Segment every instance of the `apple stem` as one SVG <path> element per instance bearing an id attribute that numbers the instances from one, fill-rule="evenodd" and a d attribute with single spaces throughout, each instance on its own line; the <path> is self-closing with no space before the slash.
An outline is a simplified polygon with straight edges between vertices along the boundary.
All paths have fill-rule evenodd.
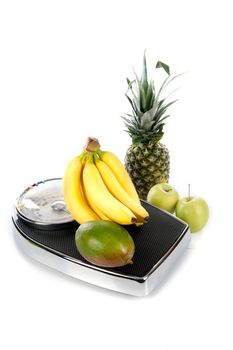
<path id="1" fill-rule="evenodd" d="M 188 198 L 190 201 L 190 184 L 188 184 Z"/>

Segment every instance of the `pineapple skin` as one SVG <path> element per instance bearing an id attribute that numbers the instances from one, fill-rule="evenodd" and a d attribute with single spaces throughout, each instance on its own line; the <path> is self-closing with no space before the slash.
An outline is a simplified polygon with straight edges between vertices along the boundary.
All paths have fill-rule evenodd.
<path id="1" fill-rule="evenodd" d="M 169 152 L 165 145 L 157 141 L 153 141 L 143 144 L 139 143 L 133 144 L 128 148 L 125 158 L 125 165 L 126 169 L 130 176 L 135 186 L 137 191 L 140 198 L 146 200 L 150 188 L 156 184 L 161 183 L 167 183 L 169 179 L 170 165 L 170 159 Z"/>

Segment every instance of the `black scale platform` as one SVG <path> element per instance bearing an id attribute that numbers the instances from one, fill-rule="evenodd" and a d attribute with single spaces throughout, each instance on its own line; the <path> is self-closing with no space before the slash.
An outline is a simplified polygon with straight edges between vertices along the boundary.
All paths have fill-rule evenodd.
<path id="1" fill-rule="evenodd" d="M 147 203 L 142 201 L 142 204 L 150 214 L 150 218 L 147 224 L 137 227 L 135 225 L 129 226 L 125 226 L 128 231 L 134 240 L 135 246 L 135 253 L 133 259 L 133 264 L 117 268 L 104 268 L 107 270 L 116 272 L 128 276 L 143 277 L 162 259 L 175 243 L 181 239 L 188 226 L 171 215 L 169 215 L 159 209 L 154 207 Z M 78 252 L 76 248 L 74 239 L 76 230 L 79 225 L 71 225 L 70 228 L 49 231 L 45 230 L 40 230 L 30 227 L 23 222 L 20 218 L 15 218 L 14 222 L 19 231 L 26 237 L 39 245 L 41 244 L 66 256 L 74 258 L 89 264 L 91 266 Z"/>

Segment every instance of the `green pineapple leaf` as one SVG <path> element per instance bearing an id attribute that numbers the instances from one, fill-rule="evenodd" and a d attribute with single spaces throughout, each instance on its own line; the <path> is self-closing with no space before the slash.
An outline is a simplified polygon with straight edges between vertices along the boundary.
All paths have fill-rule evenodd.
<path id="1" fill-rule="evenodd" d="M 157 103 L 159 102 L 159 98 L 161 93 L 165 87 L 178 77 L 184 74 L 185 73 L 181 73 L 176 75 L 172 77 L 171 76 L 170 74 L 166 79 L 165 79 L 160 88 L 155 99 L 155 102 L 153 103 Z"/>
<path id="2" fill-rule="evenodd" d="M 132 88 L 132 86 L 135 82 L 135 80 L 130 81 L 129 78 L 126 78 L 128 86 L 128 90 Z"/>
<path id="3" fill-rule="evenodd" d="M 151 82 L 148 86 L 147 92 L 146 95 L 146 106 L 147 110 L 151 108 L 152 108 L 153 104 L 153 82 Z"/>
<path id="4" fill-rule="evenodd" d="M 156 65 L 156 68 L 163 68 L 168 75 L 170 75 L 170 69 L 168 65 L 160 61 L 158 61 Z"/>
<path id="5" fill-rule="evenodd" d="M 131 121 L 130 119 L 125 117 L 126 116 L 121 116 L 121 117 L 124 121 L 125 123 L 129 123 L 130 125 Z"/>
<path id="6" fill-rule="evenodd" d="M 130 85 L 131 83 L 130 79 L 127 77 L 126 80 L 127 80 L 127 84 Z"/>
<path id="7" fill-rule="evenodd" d="M 138 91 L 138 97 L 134 90 L 131 83 L 130 85 L 129 85 L 129 90 L 130 90 L 133 96 L 133 99 L 135 106 L 136 104 L 137 110 L 141 111 L 140 110 L 140 91 Z M 136 79 L 138 82 L 138 78 L 136 75 Z M 126 95 L 127 97 L 127 92 Z M 134 80 L 133 82 L 135 82 Z"/>
<path id="8" fill-rule="evenodd" d="M 148 87 L 147 69 L 146 56 L 145 52 L 144 50 L 143 63 L 143 68 L 142 72 L 141 81 L 140 81 L 144 91 L 145 91 L 146 94 Z"/>
<path id="9" fill-rule="evenodd" d="M 134 72 L 136 79 L 138 89 L 139 99 L 140 107 L 139 109 L 143 112 L 147 111 L 146 110 L 146 91 L 145 91 L 143 86 L 137 74 L 134 69 Z M 131 90 L 133 93 L 132 89 Z"/>
<path id="10" fill-rule="evenodd" d="M 140 89 L 140 108 L 143 112 L 146 111 L 146 95 L 144 90 L 141 86 Z"/>
<path id="11" fill-rule="evenodd" d="M 157 142 L 162 138 L 164 134 L 163 130 L 166 120 L 169 116 L 167 112 L 170 106 L 178 100 L 169 101 L 168 98 L 174 91 L 164 96 L 164 92 L 169 84 L 184 73 L 176 75 L 170 74 L 170 69 L 168 65 L 160 61 L 157 61 L 156 68 L 162 68 L 167 74 L 167 75 L 158 88 L 158 92 L 155 88 L 154 80 L 148 80 L 146 53 L 144 51 L 142 73 L 140 79 L 134 70 L 134 81 L 126 77 L 128 89 L 126 96 L 132 108 L 132 113 L 123 117 L 124 123 L 128 132 L 132 139 L 133 143 L 147 144 L 149 142 Z"/>
<path id="12" fill-rule="evenodd" d="M 134 109 L 134 105 L 133 102 L 130 97 L 126 94 L 125 95 L 131 105 L 132 109 L 136 112 Z"/>
<path id="13" fill-rule="evenodd" d="M 169 75 L 167 79 L 164 81 L 165 83 L 163 87 L 164 88 L 165 87 L 172 82 L 172 81 L 181 76 L 186 73 L 181 73 L 173 76 Z"/>
<path id="14" fill-rule="evenodd" d="M 136 104 L 135 100 L 131 100 L 131 99 L 126 93 L 125 95 L 126 97 L 130 103 L 132 108 L 136 115 L 141 116 L 143 114 L 140 110 Z"/>
<path id="15" fill-rule="evenodd" d="M 173 104 L 179 100 L 177 99 L 175 100 L 174 100 L 170 102 L 165 105 L 161 104 L 160 107 L 159 109 L 158 107 L 158 114 L 162 114 L 160 115 L 164 114 L 167 109 Z"/>
<path id="16" fill-rule="evenodd" d="M 159 122 L 155 124 L 155 126 L 154 130 L 156 130 L 164 126 L 166 124 L 162 122 L 169 117 L 171 116 L 169 115 L 164 116 L 166 117 L 161 118 L 161 120 Z"/>

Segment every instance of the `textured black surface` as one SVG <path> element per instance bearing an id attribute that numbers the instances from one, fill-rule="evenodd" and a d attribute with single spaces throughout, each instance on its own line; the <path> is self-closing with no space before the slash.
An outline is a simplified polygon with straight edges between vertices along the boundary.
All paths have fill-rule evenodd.
<path id="1" fill-rule="evenodd" d="M 177 240 L 185 229 L 186 225 L 179 221 L 174 217 L 169 215 L 150 205 L 148 203 L 142 202 L 143 205 L 150 214 L 149 222 L 138 228 L 134 226 L 125 226 L 134 240 L 135 246 L 135 254 L 133 258 L 133 264 L 122 267 L 111 269 L 106 267 L 106 270 L 114 271 L 122 274 L 141 277 L 145 276 L 151 269 L 167 252 Z M 16 224 L 28 237 L 37 242 L 73 258 L 87 262 L 81 257 L 76 248 L 74 238 L 76 229 L 72 228 L 55 231 L 43 231 L 29 227 L 20 219 L 16 219 Z"/>

